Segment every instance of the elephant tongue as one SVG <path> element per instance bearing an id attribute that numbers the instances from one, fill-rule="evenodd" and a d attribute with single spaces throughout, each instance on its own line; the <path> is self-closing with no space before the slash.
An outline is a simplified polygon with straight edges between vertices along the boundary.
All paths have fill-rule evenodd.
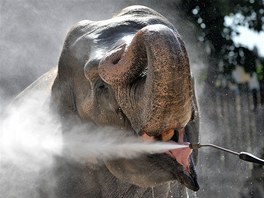
<path id="1" fill-rule="evenodd" d="M 185 171 L 190 172 L 189 161 L 189 156 L 191 155 L 192 151 L 193 150 L 188 147 L 186 148 L 179 148 L 172 150 L 167 151 L 166 154 L 167 154 L 173 158 L 176 159 L 177 162 L 183 166 Z M 184 145 L 189 145 L 189 142 L 184 142 L 183 139 L 184 135 L 184 131 L 183 130 L 179 130 L 178 141 L 179 142 L 176 142 L 171 140 L 168 142 L 172 143 Z M 155 141 L 154 138 L 155 137 L 148 136 L 145 132 L 142 137 L 144 141 Z M 162 138 L 163 141 L 166 141 L 171 138 L 173 134 L 171 135 L 172 131 L 169 131 L 161 133 L 166 135 L 166 137 L 164 139 Z"/>
<path id="2" fill-rule="evenodd" d="M 170 155 L 172 157 L 176 159 L 178 163 L 179 163 L 184 167 L 185 171 L 190 172 L 189 163 L 189 156 L 191 155 L 192 151 L 193 150 L 188 147 L 187 148 L 183 148 L 171 150 L 167 152 L 166 153 Z M 184 129 L 180 130 L 178 130 L 178 140 L 177 144 L 189 145 L 189 142 L 184 142 L 183 137 L 184 139 Z M 172 142 L 176 143 L 177 142 L 171 141 L 170 142 L 174 143 Z"/>
<path id="3" fill-rule="evenodd" d="M 165 153 L 167 154 L 171 156 L 171 157 L 176 159 L 176 161 L 184 167 L 184 170 L 188 172 L 189 173 L 190 173 L 189 160 L 189 156 L 191 155 L 192 151 L 193 150 L 188 147 L 186 148 L 182 148 L 171 150 Z M 184 145 L 188 145 L 190 143 L 184 142 Z M 173 142 L 172 140 L 171 142 Z"/>

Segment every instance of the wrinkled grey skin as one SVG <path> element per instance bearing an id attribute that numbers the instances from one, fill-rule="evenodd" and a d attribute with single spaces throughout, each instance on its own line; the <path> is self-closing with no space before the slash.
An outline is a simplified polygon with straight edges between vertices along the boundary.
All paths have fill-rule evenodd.
<path id="1" fill-rule="evenodd" d="M 174 26 L 158 13 L 148 8 L 140 6 L 133 6 L 123 10 L 110 20 L 94 22 L 90 21 L 82 21 L 75 25 L 68 34 L 62 51 L 58 66 L 58 72 L 52 88 L 52 107 L 60 114 L 65 134 L 74 124 L 83 123 L 91 123 L 97 126 L 111 126 L 123 130 L 131 135 L 139 136 L 145 133 L 156 138 L 165 130 L 172 129 L 176 131 L 185 128 L 185 141 L 198 142 L 199 123 L 197 106 L 189 68 L 188 57 L 182 41 Z M 199 189 L 192 159 L 190 158 L 191 173 L 187 174 L 176 160 L 165 154 L 156 154 L 143 156 L 133 159 L 121 159 L 105 161 L 101 164 L 90 164 L 84 165 L 57 158 L 57 165 L 52 174 L 56 179 L 56 186 L 53 192 L 45 193 L 45 186 L 50 185 L 50 181 L 43 181 L 40 186 L 40 194 L 44 197 L 72 197 L 76 198 L 89 197 L 187 197 L 185 186 L 195 191 Z M 197 161 L 197 153 L 193 157 Z"/>

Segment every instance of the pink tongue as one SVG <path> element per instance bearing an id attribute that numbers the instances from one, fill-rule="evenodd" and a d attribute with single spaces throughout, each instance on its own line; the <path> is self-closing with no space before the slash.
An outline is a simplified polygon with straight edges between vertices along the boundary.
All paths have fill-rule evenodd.
<path id="1" fill-rule="evenodd" d="M 179 163 L 184 167 L 185 171 L 190 172 L 189 165 L 189 156 L 191 155 L 192 151 L 193 150 L 188 147 L 184 148 L 180 148 L 168 151 L 169 152 L 165 152 L 173 158 L 175 158 L 177 161 Z M 178 131 L 178 142 L 170 141 L 171 143 L 175 143 L 181 145 L 189 145 L 189 143 L 183 141 L 184 133 L 184 129 Z M 145 132 L 142 136 L 142 139 L 145 141 L 151 141 L 149 142 L 155 141 L 154 137 L 148 136 Z"/>
<path id="2" fill-rule="evenodd" d="M 189 172 L 189 156 L 191 155 L 192 151 L 193 150 L 188 147 L 187 148 L 183 148 L 171 150 L 168 152 L 166 153 L 168 154 L 172 157 L 176 159 L 178 163 L 179 163 L 184 167 L 185 171 Z M 182 144 L 187 145 L 190 144 L 186 142 Z"/>
<path id="3" fill-rule="evenodd" d="M 189 172 L 189 156 L 191 155 L 192 151 L 193 150 L 188 147 L 187 148 L 183 148 L 171 150 L 167 153 L 172 157 L 174 157 L 177 161 L 179 163 L 184 167 L 185 171 Z M 189 145 L 189 143 L 183 141 L 184 133 L 184 129 L 178 131 L 178 144 Z"/>

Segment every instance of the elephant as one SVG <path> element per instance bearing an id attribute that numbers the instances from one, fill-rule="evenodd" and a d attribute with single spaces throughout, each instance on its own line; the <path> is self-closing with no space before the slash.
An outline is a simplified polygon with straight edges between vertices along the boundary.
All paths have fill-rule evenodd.
<path id="1" fill-rule="evenodd" d="M 59 59 L 58 66 L 36 82 L 34 86 L 38 85 L 39 90 L 46 86 L 51 92 L 50 107 L 60 118 L 63 128 L 63 134 L 70 130 L 71 126 L 85 123 L 98 127 L 112 127 L 146 141 L 177 142 L 181 144 L 186 144 L 199 141 L 199 112 L 194 87 L 194 81 L 191 75 L 188 56 L 184 42 L 174 26 L 163 16 L 157 12 L 145 6 L 130 6 L 122 10 L 110 19 L 101 21 L 82 20 L 72 27 L 67 36 Z M 40 197 L 72 197 L 76 198 L 91 197 L 179 197 L 188 197 L 186 187 L 194 191 L 199 190 L 195 168 L 197 160 L 197 153 L 189 148 L 179 150 L 173 150 L 167 153 L 142 155 L 132 159 L 113 159 L 105 160 L 101 163 L 81 164 L 57 156 L 52 175 L 56 177 L 56 183 L 53 193 L 45 192 L 45 186 L 51 185 L 49 179 L 40 182 Z"/>

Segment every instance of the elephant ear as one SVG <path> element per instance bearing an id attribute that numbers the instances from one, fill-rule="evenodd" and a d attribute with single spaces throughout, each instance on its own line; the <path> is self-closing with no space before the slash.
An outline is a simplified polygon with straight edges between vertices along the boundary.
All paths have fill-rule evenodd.
<path id="1" fill-rule="evenodd" d="M 61 115 L 65 116 L 71 114 L 73 114 L 76 110 L 74 99 L 73 87 L 72 86 L 71 79 L 63 78 L 62 80 L 59 75 L 59 73 L 56 78 L 52 87 L 52 99 L 53 103 L 52 104 L 59 113 Z"/>
<path id="2" fill-rule="evenodd" d="M 85 33 L 81 30 L 93 21 L 83 20 L 74 25 L 68 33 L 66 37 L 61 55 L 59 60 L 57 76 L 52 87 L 52 97 L 55 107 L 61 115 L 65 116 L 73 113 L 77 111 L 74 94 L 73 82 L 74 74 L 74 66 L 78 65 L 78 61 L 71 53 L 70 46 L 73 46 L 73 43 Z"/>

